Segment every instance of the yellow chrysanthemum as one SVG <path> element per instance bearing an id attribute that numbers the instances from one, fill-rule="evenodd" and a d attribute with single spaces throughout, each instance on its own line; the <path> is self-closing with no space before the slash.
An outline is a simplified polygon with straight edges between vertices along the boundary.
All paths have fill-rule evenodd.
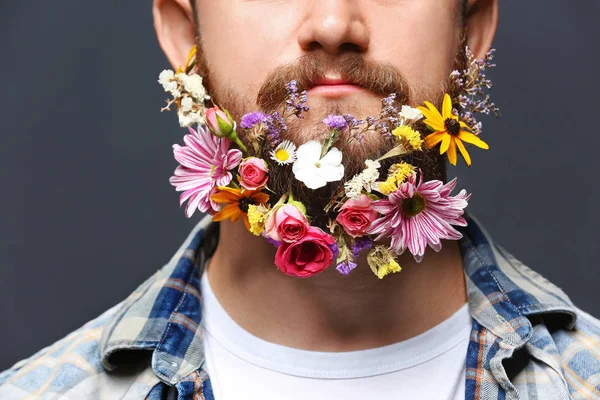
<path id="1" fill-rule="evenodd" d="M 414 151 L 421 150 L 424 142 L 421 138 L 421 134 L 410 127 L 406 125 L 401 126 L 396 128 L 392 132 L 392 134 L 400 139 L 404 140 Z"/>
<path id="2" fill-rule="evenodd" d="M 382 279 L 389 274 L 399 272 L 401 271 L 401 267 L 397 262 L 393 254 L 384 246 L 378 245 L 371 250 L 367 256 L 367 261 L 371 269 L 376 276 L 380 279 Z"/>
<path id="3" fill-rule="evenodd" d="M 387 180 L 383 182 L 379 182 L 378 187 L 379 190 L 382 194 L 387 195 L 392 192 L 398 189 L 399 185 L 401 185 L 409 176 L 415 172 L 415 167 L 407 163 L 402 162 L 393 165 L 389 168 Z"/>
<path id="4" fill-rule="evenodd" d="M 471 159 L 463 143 L 464 142 L 472 144 L 480 148 L 487 150 L 489 146 L 477 136 L 468 131 L 468 126 L 456 116 L 452 112 L 452 103 L 449 95 L 445 94 L 443 101 L 441 114 L 434 105 L 429 102 L 425 102 L 426 107 L 416 107 L 422 112 L 425 117 L 424 123 L 435 131 L 425 138 L 425 144 L 428 148 L 432 148 L 441 142 L 440 154 L 447 152 L 449 161 L 452 165 L 456 165 L 457 159 L 457 155 L 456 148 L 458 148 L 464 158 L 467 165 L 471 166 Z"/>
<path id="5" fill-rule="evenodd" d="M 262 204 L 256 205 L 252 204 L 248 206 L 248 219 L 250 227 L 249 231 L 256 236 L 260 236 L 264 232 L 265 228 L 265 223 L 268 215 L 269 209 Z"/>

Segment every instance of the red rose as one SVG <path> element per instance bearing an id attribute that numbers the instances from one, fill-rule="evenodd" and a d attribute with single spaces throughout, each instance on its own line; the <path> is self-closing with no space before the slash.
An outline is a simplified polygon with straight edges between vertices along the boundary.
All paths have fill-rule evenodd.
<path id="1" fill-rule="evenodd" d="M 275 258 L 275 264 L 281 271 L 289 275 L 300 277 L 310 277 L 320 272 L 329 266 L 337 255 L 337 247 L 333 237 L 314 227 L 309 227 L 305 235 L 298 241 L 291 243 L 284 242 L 278 247 Z"/>
<path id="2" fill-rule="evenodd" d="M 239 180 L 242 187 L 249 190 L 255 190 L 266 185 L 268 178 L 268 170 L 264 161 L 256 157 L 251 157 L 242 161 L 239 168 L 239 173 L 240 175 Z"/>
<path id="3" fill-rule="evenodd" d="M 366 231 L 376 219 L 378 215 L 377 212 L 370 208 L 370 206 L 373 201 L 366 195 L 362 194 L 359 198 L 346 201 L 342 207 L 340 212 L 336 218 L 336 221 L 342 225 L 348 234 L 353 237 L 357 237 L 365 235 Z"/>

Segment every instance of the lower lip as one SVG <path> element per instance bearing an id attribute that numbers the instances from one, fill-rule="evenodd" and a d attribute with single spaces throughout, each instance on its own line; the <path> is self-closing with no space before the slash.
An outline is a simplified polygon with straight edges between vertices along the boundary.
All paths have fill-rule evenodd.
<path id="1" fill-rule="evenodd" d="M 312 94 L 316 94 L 328 98 L 332 98 L 341 97 L 345 95 L 352 94 L 364 89 L 356 85 L 346 84 L 337 84 L 335 85 L 318 85 L 310 89 L 309 89 L 308 93 Z"/>

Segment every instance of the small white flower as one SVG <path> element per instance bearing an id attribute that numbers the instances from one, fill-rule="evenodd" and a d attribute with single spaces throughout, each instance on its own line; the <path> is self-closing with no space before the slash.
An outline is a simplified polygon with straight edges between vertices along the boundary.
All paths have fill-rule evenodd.
<path id="1" fill-rule="evenodd" d="M 322 149 L 322 144 L 314 139 L 305 143 L 298 148 L 296 152 L 296 160 L 293 165 L 292 171 L 297 179 L 302 182 L 310 189 L 317 189 L 324 186 L 329 182 L 338 181 L 343 178 L 344 171 L 344 167 L 341 163 L 342 159 L 342 153 L 335 147 L 331 148 L 323 158 L 320 157 Z"/>
<path id="2" fill-rule="evenodd" d="M 369 159 L 365 160 L 365 165 L 366 165 L 368 169 L 372 169 L 376 170 L 380 168 L 381 166 L 379 162 L 375 160 L 372 160 Z"/>
<path id="3" fill-rule="evenodd" d="M 285 140 L 278 145 L 271 153 L 271 159 L 275 161 L 280 165 L 292 163 L 296 160 L 296 147 L 290 140 Z"/>
<path id="4" fill-rule="evenodd" d="M 167 86 L 171 84 L 171 81 L 174 76 L 174 72 L 171 70 L 164 70 L 159 74 L 159 78 L 158 82 L 162 85 L 166 92 L 167 91 L 171 91 L 167 89 Z"/>
<path id="5" fill-rule="evenodd" d="M 417 109 L 406 105 L 403 105 L 400 112 L 400 116 L 404 123 L 409 124 L 415 123 L 416 122 L 423 118 L 423 115 L 420 110 Z"/>
<path id="6" fill-rule="evenodd" d="M 349 199 L 357 199 L 361 196 L 363 187 L 363 182 L 359 174 L 353 178 L 349 181 L 344 184 L 345 191 L 346 195 Z"/>
<path id="7" fill-rule="evenodd" d="M 197 124 L 203 123 L 203 119 L 201 115 L 199 113 L 191 112 L 184 112 L 180 109 L 178 113 L 179 121 L 181 127 L 188 127 Z"/>
<path id="8" fill-rule="evenodd" d="M 177 74 L 177 76 L 181 81 L 184 89 L 188 92 L 195 98 L 198 100 L 204 100 L 209 98 L 203 85 L 202 77 L 196 74 L 189 75 L 182 73 Z"/>
<path id="9" fill-rule="evenodd" d="M 181 100 L 181 104 L 180 108 L 182 112 L 189 112 L 193 110 L 193 104 L 194 104 L 193 100 L 189 97 L 185 97 Z"/>
<path id="10" fill-rule="evenodd" d="M 366 159 L 365 164 L 368 167 L 360 173 L 356 175 L 349 181 L 344 184 L 346 196 L 350 199 L 355 199 L 359 198 L 363 190 L 365 190 L 370 193 L 373 190 L 377 189 L 376 181 L 379 177 L 380 174 L 378 168 L 380 168 L 380 162 Z"/>

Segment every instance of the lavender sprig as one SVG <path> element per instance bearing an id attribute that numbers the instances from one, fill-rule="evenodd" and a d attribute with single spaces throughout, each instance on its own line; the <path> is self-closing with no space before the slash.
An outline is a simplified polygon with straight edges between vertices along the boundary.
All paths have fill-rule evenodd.
<path id="1" fill-rule="evenodd" d="M 298 118 L 304 118 L 303 113 L 309 111 L 309 108 L 306 104 L 308 99 L 307 96 L 307 91 L 305 90 L 298 94 L 297 80 L 292 80 L 286 84 L 286 91 L 287 95 L 286 104 L 286 113 L 290 113 Z"/>

